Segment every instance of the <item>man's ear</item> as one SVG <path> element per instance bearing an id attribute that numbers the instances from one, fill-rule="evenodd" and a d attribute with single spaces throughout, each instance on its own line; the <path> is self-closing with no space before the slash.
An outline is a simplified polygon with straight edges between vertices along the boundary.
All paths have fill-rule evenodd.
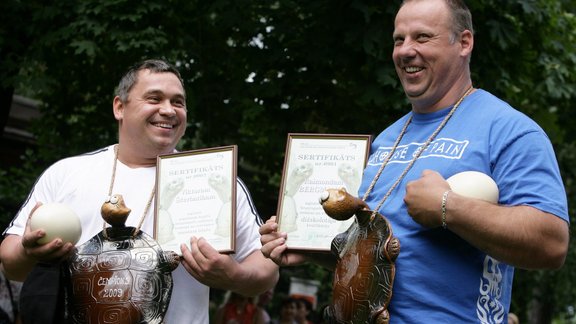
<path id="1" fill-rule="evenodd" d="M 123 118 L 124 109 L 124 105 L 122 101 L 119 96 L 115 96 L 113 100 L 113 110 L 114 116 L 116 120 L 121 121 Z"/>
<path id="2" fill-rule="evenodd" d="M 472 52 L 474 43 L 474 37 L 471 31 L 469 30 L 464 30 L 461 34 L 460 42 L 461 46 L 461 54 L 464 56 L 470 56 Z"/>

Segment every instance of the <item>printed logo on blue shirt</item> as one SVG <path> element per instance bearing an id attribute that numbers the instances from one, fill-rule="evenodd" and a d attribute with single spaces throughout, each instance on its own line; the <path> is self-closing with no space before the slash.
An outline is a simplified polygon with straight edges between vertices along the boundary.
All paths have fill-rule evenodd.
<path id="1" fill-rule="evenodd" d="M 457 141 L 453 139 L 443 138 L 439 138 L 431 142 L 419 158 L 438 157 L 452 159 L 460 159 L 469 143 L 467 140 L 461 141 Z M 417 153 L 423 147 L 424 143 L 410 143 L 405 145 L 399 145 L 388 163 L 409 163 Z M 392 147 L 380 147 L 369 157 L 368 165 L 373 166 L 382 164 L 390 153 Z"/>

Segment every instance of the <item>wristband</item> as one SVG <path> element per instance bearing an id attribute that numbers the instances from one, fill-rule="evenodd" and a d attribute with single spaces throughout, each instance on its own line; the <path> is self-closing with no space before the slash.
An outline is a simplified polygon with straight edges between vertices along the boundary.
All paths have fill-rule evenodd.
<path id="1" fill-rule="evenodd" d="M 441 219 L 441 225 L 443 229 L 447 229 L 446 216 L 446 206 L 448 195 L 452 190 L 448 190 L 444 192 L 442 198 L 441 210 L 442 214 Z"/>

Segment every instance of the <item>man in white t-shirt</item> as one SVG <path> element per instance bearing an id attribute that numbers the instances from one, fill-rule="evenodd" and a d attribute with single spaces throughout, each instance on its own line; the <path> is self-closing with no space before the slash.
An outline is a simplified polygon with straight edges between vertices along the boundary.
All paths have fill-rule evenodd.
<path id="1" fill-rule="evenodd" d="M 173 153 L 178 142 L 184 134 L 187 122 L 186 95 L 181 76 L 174 67 L 161 60 L 147 60 L 136 65 L 127 72 L 120 82 L 113 103 L 114 116 L 119 124 L 119 143 L 92 152 L 60 160 L 51 166 L 41 175 L 18 214 L 4 233 L 5 237 L 0 249 L 3 270 L 9 278 L 22 281 L 26 279 L 37 264 L 54 263 L 73 254 L 74 245 L 57 238 L 46 244 L 41 245 L 36 242 L 46 234 L 43 229 L 31 231 L 27 225 L 28 217 L 40 203 L 65 203 L 79 215 L 82 225 L 82 234 L 78 246 L 103 230 L 103 221 L 100 215 L 100 208 L 113 186 L 113 193 L 121 193 L 131 211 L 125 225 L 136 227 L 142 219 L 141 231 L 153 235 L 153 199 L 149 199 L 155 184 L 157 155 Z M 182 257 L 181 265 L 173 272 L 174 286 L 171 299 L 165 319 L 166 323 L 208 323 L 209 287 L 230 290 L 248 296 L 254 296 L 274 286 L 278 279 L 278 267 L 261 254 L 258 228 L 261 223 L 247 189 L 238 178 L 237 183 L 237 221 L 236 250 L 234 255 L 220 254 L 204 238 L 191 237 L 189 244 L 180 245 Z M 27 316 L 35 317 L 28 312 Z"/>

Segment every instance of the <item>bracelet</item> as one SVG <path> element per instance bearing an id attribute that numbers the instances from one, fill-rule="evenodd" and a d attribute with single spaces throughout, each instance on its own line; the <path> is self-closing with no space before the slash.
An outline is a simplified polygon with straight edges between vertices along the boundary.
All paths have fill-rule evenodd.
<path id="1" fill-rule="evenodd" d="M 443 229 L 447 229 L 446 216 L 446 206 L 448 195 L 452 190 L 448 190 L 443 193 L 442 200 L 441 210 L 442 214 L 441 219 L 442 222 L 441 225 Z"/>

